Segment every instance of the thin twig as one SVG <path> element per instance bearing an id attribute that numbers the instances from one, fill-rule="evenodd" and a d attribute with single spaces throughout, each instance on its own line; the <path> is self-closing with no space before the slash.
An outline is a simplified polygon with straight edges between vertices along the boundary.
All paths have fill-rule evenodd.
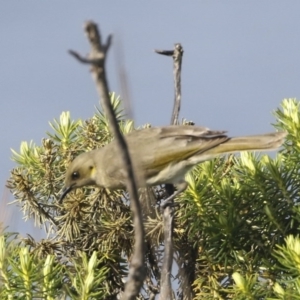
<path id="1" fill-rule="evenodd" d="M 155 50 L 156 53 L 168 56 L 172 56 L 173 58 L 173 71 L 174 79 L 175 95 L 174 102 L 173 111 L 171 119 L 171 124 L 174 125 L 178 125 L 178 119 L 180 110 L 181 98 L 181 69 L 183 53 L 184 52 L 182 47 L 180 43 L 176 43 L 174 47 L 174 50 Z"/>
<path id="2" fill-rule="evenodd" d="M 173 224 L 174 218 L 173 211 L 174 207 L 168 206 L 163 210 L 164 237 L 164 254 L 162 267 L 161 278 L 161 286 L 160 299 L 172 299 L 172 294 L 173 294 L 171 282 L 171 275 L 173 260 Z"/>
<path id="3" fill-rule="evenodd" d="M 164 208 L 163 212 L 164 234 L 164 255 L 162 269 L 161 280 L 161 284 L 160 299 L 172 299 L 173 295 L 172 294 L 171 275 L 173 260 L 173 220 L 174 222 L 173 207 L 174 201 L 172 200 L 171 204 Z M 175 45 L 174 50 L 155 50 L 157 53 L 173 57 L 173 72 L 174 76 L 175 96 L 173 111 L 171 121 L 171 125 L 178 125 L 178 119 L 180 110 L 181 96 L 181 67 L 183 52 L 183 47 L 179 43 Z M 175 192 L 173 184 L 166 184 L 166 192 L 169 197 Z"/>
<path id="4" fill-rule="evenodd" d="M 173 57 L 173 62 L 174 68 L 173 73 L 174 77 L 175 93 L 173 112 L 171 120 L 171 124 L 176 125 L 178 125 L 178 119 L 180 110 L 181 98 L 181 68 L 183 53 L 183 49 L 180 43 L 175 44 L 175 45 Z"/>
<path id="5" fill-rule="evenodd" d="M 91 51 L 88 58 L 84 58 L 74 51 L 69 51 L 76 59 L 83 63 L 87 63 L 91 65 L 91 69 L 102 104 L 109 121 L 111 131 L 115 138 L 118 149 L 123 162 L 124 169 L 127 174 L 127 189 L 129 193 L 131 202 L 131 207 L 133 214 L 133 220 L 135 232 L 135 240 L 134 251 L 130 266 L 128 280 L 126 284 L 122 299 L 136 299 L 136 297 L 139 293 L 146 275 L 144 259 L 145 255 L 144 234 L 144 230 L 142 214 L 138 196 L 137 188 L 131 161 L 126 143 L 121 133 L 110 101 L 108 84 L 106 79 L 105 68 L 105 64 L 106 54 L 110 46 L 112 37 L 109 35 L 105 44 L 101 44 L 101 37 L 97 26 L 94 22 L 90 21 L 85 24 L 85 30 L 91 46 Z"/>

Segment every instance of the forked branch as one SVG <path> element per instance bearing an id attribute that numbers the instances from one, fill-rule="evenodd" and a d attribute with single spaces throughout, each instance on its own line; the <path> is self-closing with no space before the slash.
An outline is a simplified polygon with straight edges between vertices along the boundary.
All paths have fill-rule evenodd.
<path id="1" fill-rule="evenodd" d="M 111 44 L 112 36 L 109 35 L 104 45 L 101 41 L 101 37 L 96 23 L 90 21 L 85 24 L 85 31 L 91 46 L 91 50 L 87 58 L 83 57 L 75 51 L 69 51 L 69 53 L 81 62 L 91 65 L 91 69 L 96 85 L 97 90 L 100 97 L 102 106 L 109 121 L 111 131 L 116 141 L 119 150 L 118 152 L 123 162 L 123 167 L 127 174 L 127 189 L 129 193 L 133 218 L 135 238 L 134 252 L 131 261 L 129 272 L 128 280 L 126 284 L 122 299 L 136 299 L 136 297 L 139 293 L 146 275 L 144 258 L 145 260 L 144 230 L 142 214 L 138 195 L 136 182 L 131 160 L 126 143 L 123 136 L 120 131 L 110 100 L 108 83 L 106 78 L 105 61 L 107 52 Z"/>

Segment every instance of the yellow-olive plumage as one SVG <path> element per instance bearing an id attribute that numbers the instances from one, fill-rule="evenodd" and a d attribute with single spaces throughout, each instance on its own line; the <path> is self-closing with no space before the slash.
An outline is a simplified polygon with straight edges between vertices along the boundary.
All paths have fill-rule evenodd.
<path id="1" fill-rule="evenodd" d="M 214 131 L 203 127 L 193 126 L 168 126 L 166 127 L 156 127 L 133 131 L 125 137 L 134 166 L 139 186 L 152 186 L 167 183 L 172 183 L 174 184 L 183 182 L 185 174 L 195 165 L 199 163 L 213 158 L 219 155 L 236 152 L 258 150 L 262 151 L 273 150 L 281 146 L 286 135 L 286 132 L 275 132 L 267 134 L 242 137 L 229 138 L 224 131 Z M 113 141 L 104 147 L 81 154 L 73 160 L 66 173 L 65 186 L 61 199 L 72 189 L 84 186 L 91 185 L 112 189 L 125 188 L 126 180 L 126 176 L 116 143 Z"/>

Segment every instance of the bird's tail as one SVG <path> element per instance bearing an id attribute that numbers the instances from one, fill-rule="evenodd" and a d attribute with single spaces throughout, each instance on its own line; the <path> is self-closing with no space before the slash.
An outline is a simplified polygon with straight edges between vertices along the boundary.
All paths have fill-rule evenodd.
<path id="1" fill-rule="evenodd" d="M 280 147 L 284 143 L 284 139 L 287 134 L 286 132 L 274 132 L 268 134 L 249 136 L 241 137 L 237 137 L 231 138 L 225 142 L 213 148 L 208 150 L 209 153 L 206 152 L 205 154 L 214 154 L 216 155 L 221 154 L 232 153 L 242 151 L 267 151 L 274 150 Z"/>

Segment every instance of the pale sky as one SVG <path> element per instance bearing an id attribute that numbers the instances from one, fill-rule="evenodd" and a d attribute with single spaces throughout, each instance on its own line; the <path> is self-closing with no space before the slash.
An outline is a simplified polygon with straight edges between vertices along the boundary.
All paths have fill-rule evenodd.
<path id="1" fill-rule="evenodd" d="M 0 141 L 1 161 L 0 185 L 3 202 L 14 198 L 5 191 L 5 182 L 14 164 L 10 159 L 11 155 L 10 148 L 18 150 L 21 142 L 33 140 L 37 145 L 50 129 L 48 122 L 59 117 L 62 111 L 70 111 L 72 117 L 85 119 L 91 117 L 98 102 L 97 94 L 87 66 L 80 65 L 67 52 L 70 48 L 84 54 L 88 52 L 89 47 L 83 32 L 83 21 L 92 20 L 99 24 L 101 31 L 105 38 L 111 32 L 114 36 L 113 45 L 109 54 L 107 68 L 111 91 L 120 92 L 116 61 L 122 54 L 128 77 L 129 88 L 136 125 L 147 123 L 154 125 L 165 125 L 169 123 L 173 101 L 172 59 L 154 54 L 153 49 L 173 49 L 174 43 L 180 42 L 184 49 L 182 81 L 182 105 L 181 116 L 196 123 L 214 129 L 227 130 L 229 135 L 257 134 L 272 131 L 271 123 L 275 121 L 272 114 L 283 98 L 296 97 L 300 100 L 300 33 L 300 1 L 223 1 L 109 1 L 12 1 L 2 1 L 0 8 L 0 42 L 1 46 L 0 67 L 1 130 Z M 16 230 L 22 230 L 22 220 Z"/>

